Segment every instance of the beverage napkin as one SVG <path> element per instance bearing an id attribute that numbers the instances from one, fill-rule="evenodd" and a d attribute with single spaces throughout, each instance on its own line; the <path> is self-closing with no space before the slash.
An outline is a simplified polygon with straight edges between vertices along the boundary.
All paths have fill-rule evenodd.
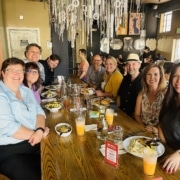
<path id="1" fill-rule="evenodd" d="M 96 130 L 97 130 L 97 124 L 92 124 L 88 125 L 85 125 L 85 131 Z"/>
<path id="2" fill-rule="evenodd" d="M 127 153 L 123 147 L 121 142 L 120 144 L 119 142 L 118 147 L 118 154 L 121 155 L 119 154 L 123 154 Z M 105 144 L 101 145 L 101 148 L 99 149 L 103 156 L 105 156 Z"/>
<path id="3" fill-rule="evenodd" d="M 70 111 L 72 112 L 76 112 L 76 108 L 71 108 Z M 84 107 L 79 109 L 81 110 L 79 111 L 83 111 L 88 110 Z"/>

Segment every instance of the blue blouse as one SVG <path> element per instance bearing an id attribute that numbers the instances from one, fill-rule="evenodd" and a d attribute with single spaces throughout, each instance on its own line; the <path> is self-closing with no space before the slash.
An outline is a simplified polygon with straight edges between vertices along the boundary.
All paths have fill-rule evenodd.
<path id="1" fill-rule="evenodd" d="M 23 141 L 23 140 L 13 138 L 12 136 L 20 127 L 22 125 L 30 129 L 35 129 L 36 125 L 37 115 L 40 114 L 45 116 L 45 114 L 43 110 L 39 104 L 37 103 L 35 98 L 32 92 L 32 90 L 24 86 L 20 86 L 20 88 L 19 89 L 23 100 L 20 100 L 16 98 L 15 93 L 10 90 L 1 80 L 0 83 L 0 108 L 1 106 L 0 115 L 0 145 L 14 144 Z"/>

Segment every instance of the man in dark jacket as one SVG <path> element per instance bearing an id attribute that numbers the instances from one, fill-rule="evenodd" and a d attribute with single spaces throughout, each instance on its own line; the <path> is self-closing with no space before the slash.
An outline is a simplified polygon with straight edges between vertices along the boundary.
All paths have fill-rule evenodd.
<path id="1" fill-rule="evenodd" d="M 39 60 L 39 61 L 44 67 L 45 75 L 45 79 L 43 83 L 44 86 L 51 85 L 54 79 L 54 69 L 59 65 L 60 61 L 61 61 L 59 56 L 55 54 L 50 55 L 46 60 Z"/>

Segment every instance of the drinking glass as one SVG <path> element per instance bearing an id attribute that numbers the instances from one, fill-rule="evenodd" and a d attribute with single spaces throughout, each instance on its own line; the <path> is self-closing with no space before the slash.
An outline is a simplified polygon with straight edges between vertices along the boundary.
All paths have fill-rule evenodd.
<path id="1" fill-rule="evenodd" d="M 105 115 L 106 108 L 107 107 L 103 105 L 99 105 L 98 112 L 99 110 L 99 115 L 100 117 Z"/>
<path id="2" fill-rule="evenodd" d="M 97 138 L 101 140 L 106 140 L 106 139 L 108 132 L 108 126 L 106 121 L 104 117 L 102 117 L 104 116 L 100 117 L 97 123 Z"/>
<path id="3" fill-rule="evenodd" d="M 85 131 L 85 116 L 83 115 L 78 116 L 75 120 L 76 122 L 76 131 L 78 136 L 83 136 Z"/>
<path id="4" fill-rule="evenodd" d="M 107 108 L 105 113 L 105 117 L 108 125 L 110 127 L 112 127 L 114 115 L 114 110 L 109 108 Z"/>
<path id="5" fill-rule="evenodd" d="M 71 105 L 71 98 L 68 96 L 64 96 L 63 99 L 63 105 L 65 109 L 69 109 Z"/>
<path id="6" fill-rule="evenodd" d="M 144 174 L 149 175 L 154 175 L 156 167 L 157 161 L 157 155 L 156 151 L 153 152 L 147 149 L 145 151 L 144 149 L 143 158 L 143 170 Z"/>
<path id="7" fill-rule="evenodd" d="M 123 128 L 120 126 L 116 126 L 113 128 L 114 142 L 114 143 L 118 144 L 119 147 L 122 146 L 123 134 Z"/>

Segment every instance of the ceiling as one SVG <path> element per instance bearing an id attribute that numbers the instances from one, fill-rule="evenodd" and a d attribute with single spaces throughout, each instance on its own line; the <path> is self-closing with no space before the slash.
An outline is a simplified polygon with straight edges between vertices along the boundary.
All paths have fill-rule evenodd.
<path id="1" fill-rule="evenodd" d="M 150 3 L 155 4 L 161 4 L 172 0 L 142 0 L 142 3 L 146 4 Z"/>

